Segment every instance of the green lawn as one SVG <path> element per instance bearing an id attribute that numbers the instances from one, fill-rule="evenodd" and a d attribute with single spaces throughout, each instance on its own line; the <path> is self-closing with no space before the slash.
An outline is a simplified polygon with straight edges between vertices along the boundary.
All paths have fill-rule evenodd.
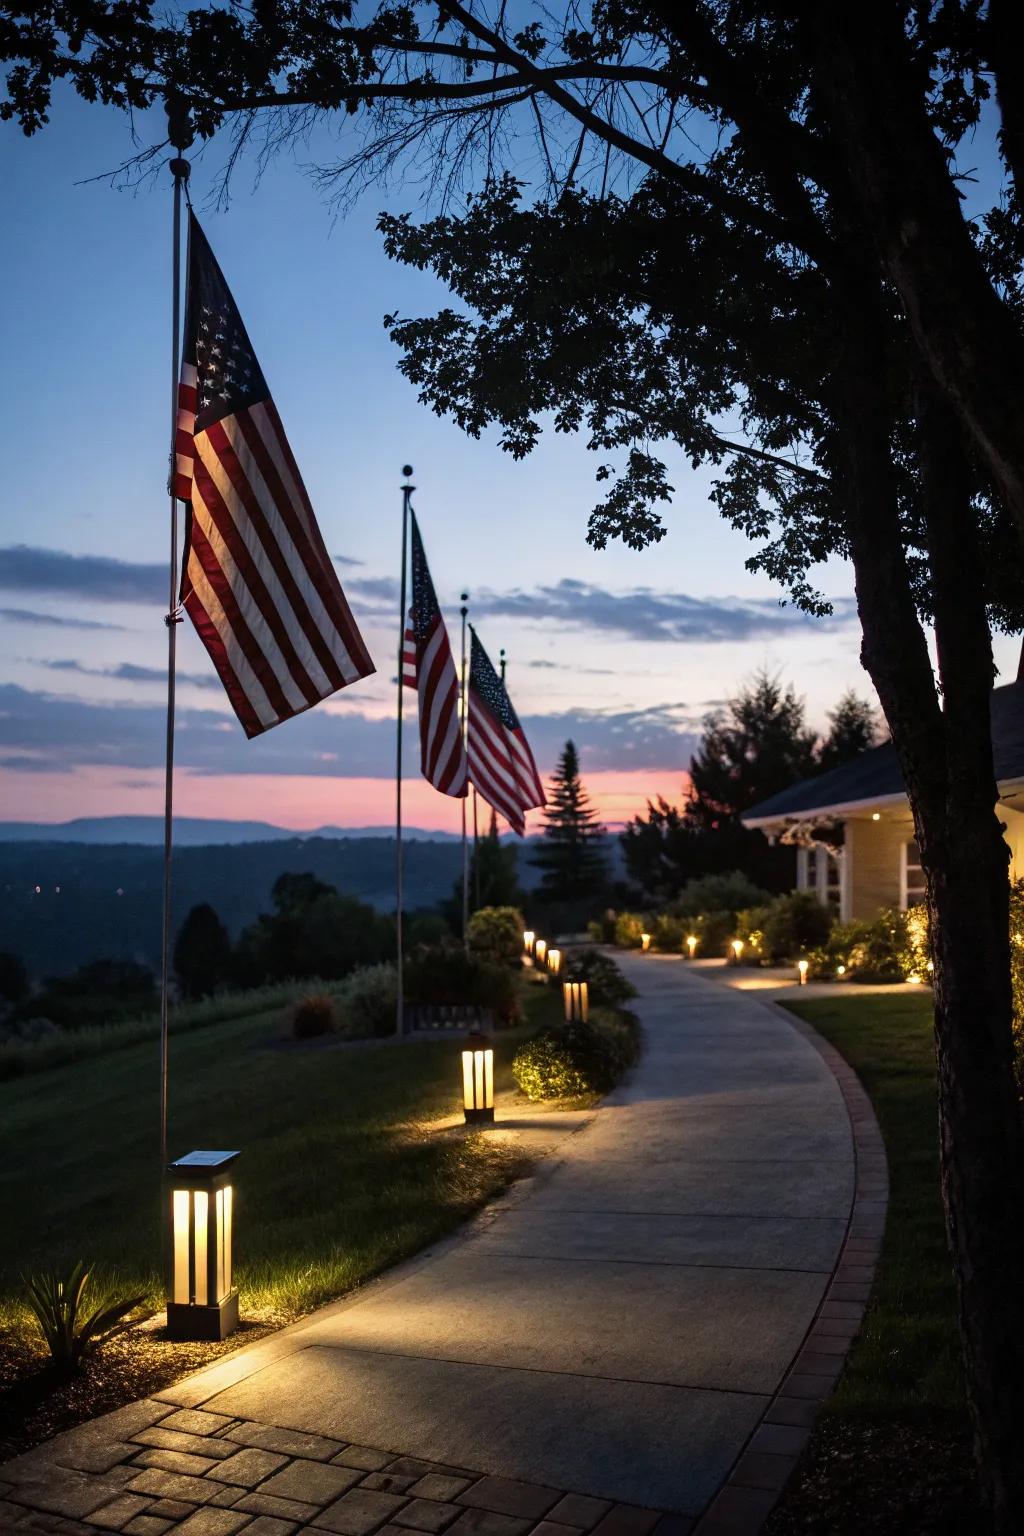
<path id="1" fill-rule="evenodd" d="M 981 1536 L 989 1528 L 978 1503 L 970 1451 L 970 1429 L 962 1382 L 956 1321 L 956 1299 L 940 1198 L 935 1073 L 930 996 L 858 995 L 854 987 L 830 997 L 786 1004 L 840 1050 L 868 1091 L 885 1140 L 890 1176 L 890 1199 L 880 1265 L 862 1330 L 837 1389 L 818 1422 L 798 1472 L 767 1527 L 770 1536 L 826 1531 L 833 1536 L 896 1536 L 912 1530 L 934 1536 Z"/>
<path id="2" fill-rule="evenodd" d="M 864 1329 L 830 1410 L 838 1414 L 961 1415 L 965 1414 L 956 1323 L 956 1300 L 940 1197 L 935 1065 L 930 996 L 861 996 L 845 993 L 838 997 L 797 1002 L 787 1005 L 836 1046 L 858 1074 L 871 1099 L 885 1142 L 890 1174 L 890 1200 L 881 1265 Z"/>
<path id="3" fill-rule="evenodd" d="M 235 1253 L 243 1313 L 289 1318 L 333 1297 L 437 1236 L 507 1182 L 522 1162 L 510 1145 L 485 1136 L 426 1127 L 460 1107 L 459 1042 L 446 1040 L 326 1049 L 272 1049 L 284 1029 L 280 1007 L 176 1036 L 171 1041 L 170 1143 L 172 1156 L 198 1147 L 239 1148 Z M 0 1328 L 21 1323 L 21 1275 L 38 1267 L 80 1257 L 95 1266 L 101 1285 L 142 1292 L 160 1302 L 160 1177 L 157 1122 L 158 1052 L 153 1040 L 0 1084 Z M 519 1040 L 560 1005 L 554 989 L 526 988 L 530 1023 L 522 1030 L 496 1036 L 496 1086 L 512 1087 L 510 1063 Z"/>

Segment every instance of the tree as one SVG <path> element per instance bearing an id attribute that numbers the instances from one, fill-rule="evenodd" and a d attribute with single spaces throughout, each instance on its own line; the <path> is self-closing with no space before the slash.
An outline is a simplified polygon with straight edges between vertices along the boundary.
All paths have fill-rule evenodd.
<path id="1" fill-rule="evenodd" d="M 453 0 L 380 6 L 357 26 L 350 6 L 198 9 L 181 18 L 99 1 L 88 8 L 6 7 L 0 50 L 13 63 L 0 113 L 33 132 L 45 121 L 53 81 L 67 79 L 84 98 L 136 109 L 173 93 L 206 139 L 229 119 L 242 146 L 265 113 L 270 152 L 328 111 L 363 112 L 368 138 L 320 176 L 341 193 L 419 157 L 440 192 L 479 187 L 459 218 L 381 220 L 388 250 L 398 259 L 436 269 L 470 312 L 391 322 L 407 371 L 427 402 L 475 434 L 495 423 L 509 452 L 528 453 L 549 413 L 560 430 L 585 430 L 610 491 L 590 522 L 593 544 L 618 536 L 640 548 L 664 535 L 659 508 L 672 494 L 660 446 L 719 471 L 712 495 L 724 514 L 759 546 L 748 562 L 785 583 L 797 603 L 821 612 L 811 569 L 835 553 L 853 564 L 863 651 L 906 781 L 927 881 L 933 943 L 943 1192 L 959 1290 L 961 1333 L 981 1468 L 1000 1532 L 1024 1526 L 1024 1346 L 1017 1308 L 1024 1280 L 1024 1132 L 1012 1071 L 1006 852 L 996 814 L 988 697 L 992 680 L 991 625 L 1023 629 L 1021 536 L 1024 525 L 1024 144 L 1022 16 L 1013 0 L 952 0 L 942 5 L 751 5 L 745 0 L 617 0 L 564 13 L 493 6 L 494 20 Z M 964 218 L 956 153 L 976 126 L 991 81 L 995 83 L 1006 193 L 983 216 Z M 529 207 L 502 162 L 532 125 L 547 179 Z M 935 626 L 939 678 L 932 673 L 924 625 Z"/>
<path id="2" fill-rule="evenodd" d="M 26 968 L 20 956 L 3 950 L 0 954 L 0 1003 L 14 1004 L 20 1001 L 27 994 L 29 986 Z"/>
<path id="3" fill-rule="evenodd" d="M 357 899 L 339 894 L 336 889 L 308 873 L 280 875 L 272 890 L 275 912 L 263 915 L 241 932 L 234 956 L 235 979 L 242 985 L 252 986 L 298 978 L 339 979 L 359 966 L 374 964 L 389 958 L 394 954 L 394 930 L 391 922 Z"/>
<path id="4" fill-rule="evenodd" d="M 773 891 L 789 890 L 795 879 L 795 853 L 790 847 L 771 847 L 761 832 L 744 827 L 740 818 L 753 805 L 814 772 L 814 738 L 805 725 L 804 706 L 791 687 L 763 671 L 722 709 L 706 715 L 699 751 L 691 758 L 689 794 L 680 809 L 662 799 L 648 803 L 646 815 L 634 818 L 623 832 L 623 847 L 628 873 L 654 899 L 673 899 L 693 878 L 739 870 L 761 887 Z"/>
<path id="5" fill-rule="evenodd" d="M 876 713 L 870 703 L 861 700 L 852 689 L 844 694 L 834 710 L 828 713 L 829 731 L 819 744 L 816 753 L 817 771 L 825 772 L 851 761 L 878 744 L 878 730 Z"/>
<path id="6" fill-rule="evenodd" d="M 189 911 L 178 933 L 173 952 L 173 968 L 182 996 L 188 999 L 198 999 L 212 994 L 226 983 L 231 973 L 232 957 L 231 941 L 226 928 L 211 905 L 204 903 L 195 906 Z"/>
<path id="7" fill-rule="evenodd" d="M 599 900 L 607 878 L 607 859 L 603 845 L 606 835 L 582 783 L 577 749 L 571 740 L 566 743 L 550 782 L 542 841 L 531 860 L 541 871 L 541 894 L 548 902 L 588 907 Z"/>

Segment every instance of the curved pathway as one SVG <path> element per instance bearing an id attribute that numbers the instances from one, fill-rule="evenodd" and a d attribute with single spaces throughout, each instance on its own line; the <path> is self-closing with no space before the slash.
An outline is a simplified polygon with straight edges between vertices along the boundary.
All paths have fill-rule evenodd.
<path id="1" fill-rule="evenodd" d="M 683 1536 L 705 1512 L 700 1531 L 752 1530 L 771 1504 L 855 1330 L 870 1273 L 860 1268 L 820 1312 L 850 1226 L 858 1162 L 843 1087 L 814 1039 L 778 1009 L 715 983 L 675 958 L 637 955 L 623 962 L 636 986 L 646 1049 L 631 1078 L 536 1170 L 459 1234 L 357 1294 L 141 1404 L 23 1457 L 13 1499 L 27 1499 L 32 1467 L 79 1464 L 57 1446 L 124 1442 L 121 1461 L 91 1466 L 111 1488 L 102 1496 L 128 1513 L 121 1528 L 147 1536 L 178 1527 L 170 1506 L 194 1510 L 187 1485 L 212 1478 L 225 1497 L 203 1500 L 201 1531 L 228 1536 L 260 1513 L 268 1536 L 285 1536 L 297 1523 L 357 1536 L 388 1527 L 458 1532 L 458 1536 L 568 1536 L 597 1527 L 604 1536 L 646 1536 L 662 1518 L 660 1536 Z M 249 1486 L 225 1484 L 225 1437 L 263 1472 Z M 869 1263 L 884 1206 L 866 1211 L 852 1240 Z M 61 1510 L 97 1529 L 105 1506 Z M 143 1473 L 134 1459 L 145 1444 L 153 1452 Z M 786 1381 L 783 1406 L 765 1417 Z"/>

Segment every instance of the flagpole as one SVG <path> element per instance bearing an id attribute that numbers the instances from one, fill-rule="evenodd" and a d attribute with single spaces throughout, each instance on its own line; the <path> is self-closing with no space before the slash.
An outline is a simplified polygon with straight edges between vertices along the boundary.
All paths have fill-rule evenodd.
<path id="1" fill-rule="evenodd" d="M 166 622 L 168 641 L 167 705 L 166 714 L 164 825 L 161 956 L 160 1021 L 160 1146 L 161 1168 L 165 1168 L 168 1160 L 168 1112 L 171 915 L 171 882 L 173 839 L 173 788 L 177 625 L 182 621 L 178 609 L 179 581 L 178 558 L 178 507 L 174 486 L 180 362 L 181 212 L 182 192 L 190 173 L 190 164 L 182 155 L 193 139 L 187 108 L 174 97 L 167 98 L 168 137 L 177 154 L 168 164 L 174 179 L 173 202 L 171 397 L 171 431 L 168 487 L 170 510 L 169 594 Z"/>
<path id="2" fill-rule="evenodd" d="M 480 892 L 480 861 L 478 815 L 478 798 L 477 791 L 474 784 L 473 789 L 473 841 L 474 855 L 473 860 L 474 882 L 474 910 L 479 910 L 481 905 Z"/>
<path id="3" fill-rule="evenodd" d="M 411 483 L 413 466 L 406 464 L 402 471 L 406 483 L 401 486 L 403 496 L 397 681 L 396 784 L 396 905 L 397 980 L 396 1035 L 401 1035 L 404 1030 L 403 939 L 403 866 L 402 835 L 402 746 L 403 724 L 403 662 L 406 607 L 409 514 L 411 507 L 411 494 L 415 488 Z"/>
<path id="4" fill-rule="evenodd" d="M 464 749 L 467 741 L 467 681 L 466 638 L 468 593 L 462 592 L 461 597 L 461 677 L 460 700 L 460 723 Z M 461 800 L 462 880 L 462 929 L 464 944 L 468 947 L 469 893 L 469 877 L 466 802 L 464 795 Z"/>

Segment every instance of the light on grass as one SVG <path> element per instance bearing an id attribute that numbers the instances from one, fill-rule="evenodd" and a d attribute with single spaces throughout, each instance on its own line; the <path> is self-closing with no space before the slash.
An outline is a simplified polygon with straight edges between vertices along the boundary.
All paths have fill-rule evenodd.
<path id="1" fill-rule="evenodd" d="M 687 936 L 686 940 L 686 944 L 688 952 L 688 958 L 693 961 L 698 943 L 698 937 L 692 934 Z"/>
<path id="2" fill-rule="evenodd" d="M 548 949 L 547 956 L 547 962 L 550 973 L 555 976 L 559 975 L 561 963 L 561 951 L 556 948 Z"/>
<path id="3" fill-rule="evenodd" d="M 238 1151 L 195 1151 L 168 1165 L 167 1176 L 169 1234 L 167 1288 L 167 1328 L 170 1339 L 181 1341 L 208 1341 L 225 1339 L 238 1324 L 238 1295 L 232 1280 L 233 1194 L 230 1169 L 239 1155 Z"/>
<path id="4" fill-rule="evenodd" d="M 648 951 L 651 943 L 651 935 L 645 932 L 641 934 L 641 947 L 644 952 Z"/>
<path id="5" fill-rule="evenodd" d="M 730 942 L 733 955 L 733 963 L 739 965 L 744 947 L 744 940 L 737 938 Z"/>
<path id="6" fill-rule="evenodd" d="M 809 963 L 806 959 L 800 959 L 797 966 L 799 977 L 799 984 L 804 987 L 807 983 L 808 977 Z"/>
<path id="7" fill-rule="evenodd" d="M 547 949 L 547 942 L 541 938 L 536 938 L 534 945 L 534 954 L 535 962 L 539 965 L 543 967 L 546 961 Z"/>
<path id="8" fill-rule="evenodd" d="M 474 1031 L 467 1036 L 466 1045 L 462 1052 L 463 1093 L 465 1122 L 469 1124 L 494 1123 L 494 1055 L 488 1035 Z"/>
<path id="9" fill-rule="evenodd" d="M 581 1021 L 587 1023 L 589 1010 L 588 985 L 586 981 L 563 982 L 563 993 L 565 1017 L 567 1022 Z"/>

